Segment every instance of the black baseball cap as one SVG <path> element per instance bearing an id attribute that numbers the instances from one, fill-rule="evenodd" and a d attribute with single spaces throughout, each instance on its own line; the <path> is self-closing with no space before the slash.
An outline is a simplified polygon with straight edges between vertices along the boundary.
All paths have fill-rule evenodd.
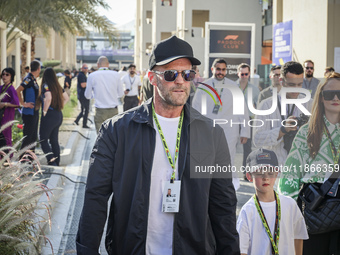
<path id="1" fill-rule="evenodd" d="M 164 65 L 169 63 L 177 59 L 186 58 L 190 60 L 192 65 L 199 65 L 202 63 L 198 59 L 194 58 L 193 54 L 193 50 L 189 43 L 175 36 L 169 38 L 162 41 L 155 45 L 151 54 L 149 61 L 149 70 L 151 70 L 157 65 Z"/>
<path id="2" fill-rule="evenodd" d="M 276 155 L 274 151 L 269 150 L 261 148 L 251 152 L 248 156 L 246 162 L 247 167 L 251 168 L 250 172 L 254 171 L 264 166 L 270 166 L 277 167 L 278 165 L 278 160 Z"/>

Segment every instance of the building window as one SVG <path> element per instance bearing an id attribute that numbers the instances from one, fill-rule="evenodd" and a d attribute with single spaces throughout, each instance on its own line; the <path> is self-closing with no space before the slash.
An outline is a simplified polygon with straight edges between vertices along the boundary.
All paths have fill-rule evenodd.
<path id="1" fill-rule="evenodd" d="M 161 32 L 161 40 L 164 40 L 172 36 L 172 33 L 170 32 Z"/>
<path id="2" fill-rule="evenodd" d="M 203 37 L 205 33 L 205 22 L 209 22 L 209 10 L 193 10 L 192 13 L 192 27 L 195 28 L 202 28 L 203 32 Z M 192 36 L 195 37 L 197 37 L 196 36 L 192 30 Z M 200 34 L 199 36 L 201 36 Z"/>
<path id="3" fill-rule="evenodd" d="M 172 0 L 161 0 L 161 5 L 164 6 L 165 6 L 165 3 L 163 2 L 168 2 L 169 6 L 172 6 Z"/>
<path id="4" fill-rule="evenodd" d="M 146 45 L 145 49 L 146 55 L 149 55 L 152 51 L 152 43 L 151 42 L 147 42 Z"/>
<path id="5" fill-rule="evenodd" d="M 146 10 L 146 22 L 147 24 L 151 24 L 152 22 L 152 11 L 148 10 L 147 12 Z"/>

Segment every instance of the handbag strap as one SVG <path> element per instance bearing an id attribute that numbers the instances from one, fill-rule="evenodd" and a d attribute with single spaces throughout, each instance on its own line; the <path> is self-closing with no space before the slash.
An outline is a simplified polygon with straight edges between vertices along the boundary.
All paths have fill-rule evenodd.
<path id="1" fill-rule="evenodd" d="M 337 171 L 335 170 L 333 172 L 329 178 L 320 186 L 320 191 L 321 189 L 322 196 L 325 196 L 332 187 L 333 185 L 340 176 L 340 171 L 339 166 L 337 163 L 338 167 L 333 169 L 338 169 Z"/>

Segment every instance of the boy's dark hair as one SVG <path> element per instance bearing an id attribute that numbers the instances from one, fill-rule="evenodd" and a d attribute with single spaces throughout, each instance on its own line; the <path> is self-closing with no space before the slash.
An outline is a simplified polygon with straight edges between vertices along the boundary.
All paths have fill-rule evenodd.
<path id="1" fill-rule="evenodd" d="M 27 66 L 23 69 L 28 70 L 29 70 L 29 66 Z"/>
<path id="2" fill-rule="evenodd" d="M 31 73 L 32 72 L 37 71 L 38 70 L 40 66 L 40 62 L 36 61 L 38 60 L 33 60 L 30 64 Z"/>
<path id="3" fill-rule="evenodd" d="M 237 72 L 240 72 L 240 69 L 244 68 L 248 68 L 248 69 L 250 73 L 250 66 L 249 65 L 245 63 L 241 63 L 237 68 Z"/>
<path id="4" fill-rule="evenodd" d="M 286 62 L 281 68 L 281 76 L 285 78 L 286 78 L 286 75 L 288 72 L 294 74 L 299 75 L 304 73 L 304 70 L 301 64 L 297 62 L 293 61 L 288 61 L 290 62 Z"/>
<path id="5" fill-rule="evenodd" d="M 70 75 L 70 72 L 67 68 L 64 72 L 65 73 L 63 74 Z"/>
<path id="6" fill-rule="evenodd" d="M 212 64 L 213 69 L 215 67 L 216 67 L 217 64 L 222 63 L 226 65 L 227 67 L 227 63 L 225 59 L 223 58 L 216 58 Z"/>

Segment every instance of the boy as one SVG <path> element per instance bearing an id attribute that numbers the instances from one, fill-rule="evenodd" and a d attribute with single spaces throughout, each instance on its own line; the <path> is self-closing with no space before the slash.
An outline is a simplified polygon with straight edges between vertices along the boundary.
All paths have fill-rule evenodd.
<path id="1" fill-rule="evenodd" d="M 308 239 L 307 231 L 304 219 L 296 203 L 292 198 L 277 194 L 273 189 L 278 173 L 278 162 L 275 152 L 264 149 L 259 149 L 252 152 L 247 158 L 247 177 L 249 181 L 254 183 L 256 193 L 242 208 L 239 215 L 237 223 L 237 229 L 239 233 L 241 254 L 263 255 L 278 254 L 291 254 L 302 255 L 303 243 L 303 239 Z"/>

